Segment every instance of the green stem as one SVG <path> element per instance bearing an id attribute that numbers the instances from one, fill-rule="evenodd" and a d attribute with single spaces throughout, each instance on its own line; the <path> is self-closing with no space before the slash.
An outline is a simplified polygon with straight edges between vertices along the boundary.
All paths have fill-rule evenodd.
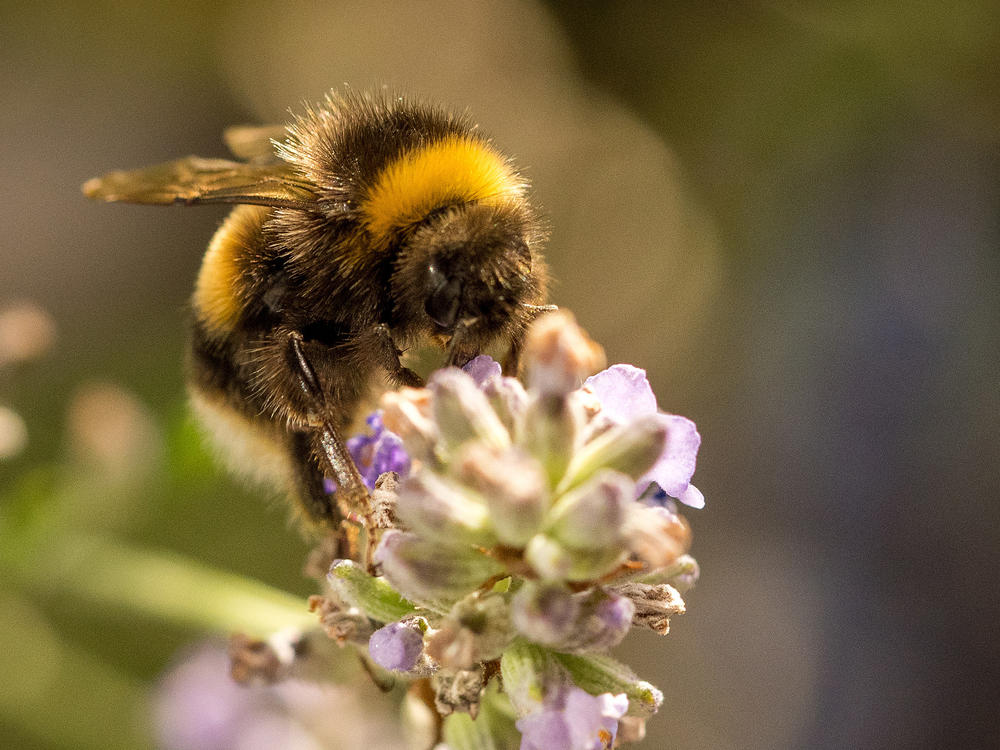
<path id="1" fill-rule="evenodd" d="M 75 596 L 142 613 L 180 625 L 219 632 L 241 631 L 255 637 L 262 637 L 289 626 L 304 627 L 316 626 L 316 618 L 308 612 L 303 599 L 251 579 L 210 567 L 178 554 L 134 548 L 117 541 L 96 537 L 68 539 L 64 536 L 55 547 L 48 547 L 16 572 L 29 587 L 46 593 Z"/>

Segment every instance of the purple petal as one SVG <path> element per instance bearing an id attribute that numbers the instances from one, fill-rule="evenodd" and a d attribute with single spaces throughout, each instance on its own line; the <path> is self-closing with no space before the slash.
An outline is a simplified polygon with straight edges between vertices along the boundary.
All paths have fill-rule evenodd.
<path id="1" fill-rule="evenodd" d="M 155 714 L 157 733 L 164 746 L 181 750 L 191 750 L 198 748 L 217 750 L 232 746 L 239 732 L 241 722 L 248 718 L 247 710 L 253 708 L 254 699 L 261 691 L 244 689 L 228 678 L 229 660 L 221 647 L 204 645 L 170 671 L 164 679 L 155 696 Z"/>
<path id="2" fill-rule="evenodd" d="M 401 438 L 383 427 L 381 411 L 374 411 L 366 421 L 371 430 L 371 434 L 356 435 L 346 440 L 346 446 L 361 474 L 365 484 L 369 489 L 373 489 L 379 476 L 386 471 L 394 471 L 403 476 L 408 475 L 410 468 L 410 458 L 403 447 Z M 337 488 L 334 483 L 332 491 Z"/>
<path id="3" fill-rule="evenodd" d="M 495 377 L 500 377 L 502 370 L 501 365 L 487 355 L 479 355 L 470 361 L 462 368 L 466 373 L 472 377 L 478 387 L 482 387 L 490 380 Z"/>
<path id="4" fill-rule="evenodd" d="M 403 447 L 402 439 L 394 433 L 384 429 L 376 441 L 373 451 L 370 489 L 374 489 L 374 483 L 382 473 L 393 471 L 404 477 L 409 474 L 410 466 L 410 458 Z"/>
<path id="5" fill-rule="evenodd" d="M 689 484 L 687 489 L 681 496 L 677 498 L 680 502 L 690 507 L 697 509 L 701 509 L 705 507 L 705 499 L 703 493 L 694 486 Z"/>
<path id="6" fill-rule="evenodd" d="M 414 669 L 423 652 L 423 634 L 417 626 L 396 622 L 387 625 L 372 634 L 369 641 L 369 652 L 373 660 L 387 670 L 405 672 Z"/>
<path id="7" fill-rule="evenodd" d="M 570 728 L 574 747 L 583 750 L 602 750 L 613 745 L 618 726 L 618 721 L 628 709 L 628 700 L 625 694 L 612 695 L 609 693 L 593 696 L 578 688 L 573 687 L 567 697 L 564 711 Z"/>
<path id="8" fill-rule="evenodd" d="M 544 710 L 521 718 L 516 723 L 516 727 L 522 734 L 520 750 L 575 750 L 571 743 L 570 730 L 567 725 L 565 716 L 558 710 Z"/>
<path id="9" fill-rule="evenodd" d="M 618 720 L 627 712 L 628 700 L 625 694 L 613 695 L 609 693 L 593 696 L 574 685 L 566 689 L 555 690 L 546 695 L 542 710 L 528 715 L 518 720 L 515 725 L 522 734 L 521 750 L 602 750 L 612 746 L 618 727 Z"/>
<path id="10" fill-rule="evenodd" d="M 364 460 L 365 456 L 364 452 L 367 447 L 375 442 L 375 437 L 368 435 L 356 435 L 346 439 L 346 446 L 355 462 L 359 464 Z"/>
<path id="11" fill-rule="evenodd" d="M 660 417 L 668 429 L 667 443 L 658 461 L 639 483 L 643 488 L 648 481 L 655 481 L 669 495 L 689 504 L 700 502 L 704 506 L 704 499 L 698 491 L 688 494 L 690 480 L 695 470 L 697 452 L 702 441 L 693 421 L 681 416 L 660 413 Z"/>
<path id="12" fill-rule="evenodd" d="M 601 413 L 617 424 L 623 424 L 645 414 L 655 413 L 657 409 L 656 399 L 650 386 L 644 370 L 627 364 L 617 364 L 590 377 L 584 382 L 584 386 L 593 392 L 601 402 Z"/>

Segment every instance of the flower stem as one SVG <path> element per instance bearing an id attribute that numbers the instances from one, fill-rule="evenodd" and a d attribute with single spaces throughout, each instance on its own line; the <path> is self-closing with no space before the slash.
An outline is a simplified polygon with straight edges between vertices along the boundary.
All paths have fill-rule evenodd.
<path id="1" fill-rule="evenodd" d="M 146 614 L 178 625 L 224 633 L 239 631 L 258 638 L 291 626 L 307 627 L 316 625 L 315 617 L 309 614 L 305 600 L 248 578 L 213 568 L 175 553 L 135 548 L 118 541 L 94 536 L 90 537 L 61 538 L 58 544 L 39 551 L 28 564 L 18 567 L 17 574 L 29 587 L 49 594 L 70 595 Z"/>

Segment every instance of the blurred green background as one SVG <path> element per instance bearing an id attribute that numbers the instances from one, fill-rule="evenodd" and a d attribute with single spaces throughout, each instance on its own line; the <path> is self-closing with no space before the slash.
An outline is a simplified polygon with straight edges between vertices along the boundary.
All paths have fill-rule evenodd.
<path id="1" fill-rule="evenodd" d="M 149 692 L 179 650 L 200 638 L 199 629 L 114 604 L 116 586 L 145 585 L 153 602 L 167 595 L 160 565 L 187 559 L 304 596 L 312 590 L 299 571 L 306 549 L 277 500 L 231 483 L 214 467 L 186 414 L 181 366 L 186 302 L 202 252 L 225 209 L 168 210 L 89 203 L 79 183 L 110 168 L 137 167 L 191 153 L 225 157 L 219 134 L 230 123 L 282 121 L 288 110 L 346 83 L 358 89 L 385 84 L 471 112 L 526 171 L 552 227 L 553 302 L 572 309 L 614 361 L 646 367 L 663 408 L 695 419 L 704 438 L 695 482 L 707 495 L 707 509 L 690 513 L 703 578 L 666 639 L 636 634 L 621 655 L 667 694 L 644 748 L 996 748 L 1000 694 L 998 457 L 1000 453 L 1000 252 L 1000 5 L 994 2 L 674 2 L 312 3 L 288 2 L 2 3 L 0 13 L 3 179 L 0 302 L 0 748 L 154 747 Z"/>

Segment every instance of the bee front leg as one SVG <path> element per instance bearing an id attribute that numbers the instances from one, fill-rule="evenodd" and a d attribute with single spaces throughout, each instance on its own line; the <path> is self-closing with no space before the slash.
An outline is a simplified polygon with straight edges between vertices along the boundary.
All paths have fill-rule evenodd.
<path id="1" fill-rule="evenodd" d="M 402 352 L 397 348 L 389 327 L 385 324 L 377 324 L 359 338 L 357 346 L 368 348 L 376 354 L 379 364 L 388 374 L 394 385 L 420 388 L 424 386 L 424 381 L 418 374 L 402 365 L 400 358 Z"/>
<path id="2" fill-rule="evenodd" d="M 527 330 L 537 317 L 546 312 L 558 310 L 557 305 L 532 305 L 524 303 L 522 313 L 523 323 L 516 329 L 516 333 L 513 335 L 510 347 L 502 363 L 502 369 L 505 376 L 517 377 L 520 371 L 520 363 Z"/>
<path id="3" fill-rule="evenodd" d="M 521 357 L 524 345 L 525 331 L 521 330 L 514 337 L 509 349 L 502 362 L 502 371 L 505 376 L 512 377 L 517 377 L 520 372 Z"/>
<path id="4" fill-rule="evenodd" d="M 457 323 L 448 346 L 446 362 L 446 366 L 457 367 L 462 367 L 480 353 L 480 349 L 476 340 L 476 327 L 479 322 L 478 318 L 471 318 L 466 320 L 462 320 Z"/>

